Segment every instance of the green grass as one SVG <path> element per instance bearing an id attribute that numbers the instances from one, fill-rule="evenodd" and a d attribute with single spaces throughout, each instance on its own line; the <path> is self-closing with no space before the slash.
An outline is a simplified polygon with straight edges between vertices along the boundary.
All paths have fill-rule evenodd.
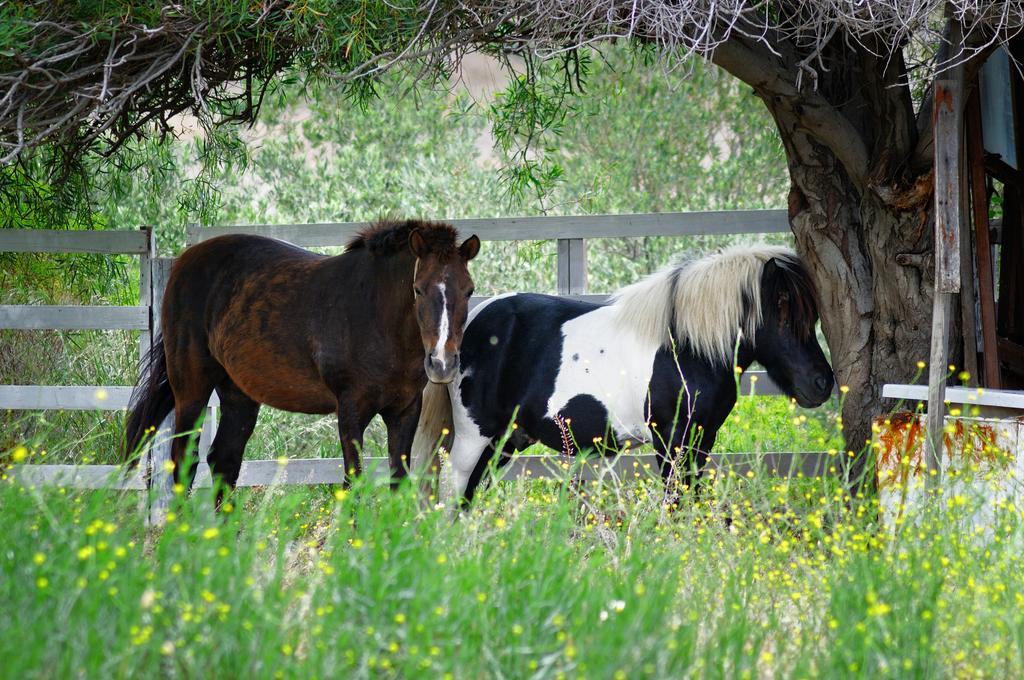
<path id="1" fill-rule="evenodd" d="M 826 451 L 844 449 L 844 444 L 836 425 L 840 409 L 838 399 L 833 398 L 817 409 L 804 409 L 797 406 L 794 401 L 783 397 L 752 396 L 739 398 L 736 405 L 717 437 L 714 450 L 721 453 L 737 452 Z"/>
<path id="2" fill-rule="evenodd" d="M 176 508 L 164 530 L 147 532 L 141 524 L 137 495 L 26 489 L 9 480 L 0 481 L 4 526 L 0 538 L 0 651 L 5 677 L 245 676 L 268 677 L 700 677 L 1012 677 L 1024 672 L 1020 510 L 1001 507 L 994 525 L 975 535 L 965 529 L 966 506 L 950 510 L 933 503 L 895 538 L 875 525 L 871 501 L 849 508 L 833 483 L 756 479 L 724 479 L 670 513 L 661 506 L 659 485 L 589 488 L 585 497 L 557 482 L 503 483 L 481 495 L 473 511 L 453 521 L 447 509 L 423 510 L 409 487 L 398 493 L 359 486 L 338 500 L 330 488 L 239 492 L 231 512 L 214 519 L 205 491 Z"/>

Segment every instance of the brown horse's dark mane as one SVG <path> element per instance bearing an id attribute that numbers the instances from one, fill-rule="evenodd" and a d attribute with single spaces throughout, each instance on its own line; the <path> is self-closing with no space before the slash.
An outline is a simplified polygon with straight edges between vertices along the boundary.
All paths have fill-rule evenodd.
<path id="1" fill-rule="evenodd" d="M 408 250 L 411 231 L 418 230 L 431 252 L 442 259 L 452 256 L 457 252 L 457 231 L 451 224 L 418 220 L 382 220 L 360 231 L 346 246 L 347 252 L 365 248 L 373 255 L 387 256 Z"/>

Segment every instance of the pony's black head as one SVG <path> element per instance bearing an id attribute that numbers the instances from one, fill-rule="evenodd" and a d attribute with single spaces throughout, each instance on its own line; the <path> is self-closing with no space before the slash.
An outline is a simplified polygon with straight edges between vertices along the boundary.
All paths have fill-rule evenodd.
<path id="1" fill-rule="evenodd" d="M 364 231 L 347 246 L 349 250 L 365 247 L 375 254 L 382 255 L 411 252 L 415 260 L 412 284 L 415 314 L 425 354 L 424 367 L 428 379 L 436 383 L 447 383 L 452 381 L 459 367 L 459 351 L 474 285 L 467 264 L 479 253 L 480 241 L 474 234 L 458 246 L 456 229 L 449 224 L 414 220 L 400 222 L 382 222 Z"/>
<path id="2" fill-rule="evenodd" d="M 760 281 L 762 320 L 755 337 L 754 358 L 764 366 L 773 381 L 802 407 L 816 407 L 829 398 L 834 385 L 833 372 L 817 340 L 815 328 L 818 317 L 816 290 L 806 271 L 799 261 L 775 257 L 764 265 Z"/>

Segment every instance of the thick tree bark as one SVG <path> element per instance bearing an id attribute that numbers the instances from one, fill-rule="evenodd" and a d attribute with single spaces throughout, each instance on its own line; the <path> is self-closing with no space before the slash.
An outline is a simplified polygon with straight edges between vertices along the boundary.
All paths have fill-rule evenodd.
<path id="1" fill-rule="evenodd" d="M 871 470 L 865 470 L 867 446 L 871 438 L 871 418 L 889 410 L 881 399 L 881 386 L 887 382 L 909 383 L 918 371 L 917 362 L 928 360 L 931 323 L 932 271 L 929 254 L 931 241 L 928 216 L 912 212 L 901 212 L 883 204 L 875 195 L 861 195 L 844 185 L 842 170 L 803 163 L 791 167 L 790 219 L 799 254 L 809 268 L 819 290 L 823 331 L 828 341 L 838 384 L 850 388 L 844 399 L 842 413 L 847 451 L 856 454 L 847 470 L 852 482 L 871 481 Z M 908 254 L 924 254 L 923 258 L 898 256 Z"/>
<path id="2" fill-rule="evenodd" d="M 872 418 L 888 410 L 881 398 L 881 386 L 888 382 L 909 383 L 918 370 L 917 362 L 928 360 L 933 273 L 930 169 L 911 162 L 920 141 L 902 59 L 881 59 L 836 37 L 824 56 L 816 87 L 797 88 L 793 80 L 805 55 L 784 43 L 775 44 L 777 55 L 752 42 L 735 39 L 717 48 L 715 62 L 754 88 L 773 116 L 785 147 L 791 180 L 789 215 L 798 250 L 819 290 L 823 331 L 829 345 L 838 385 L 847 387 L 842 412 L 850 480 L 872 484 L 874 472 L 867 467 Z"/>

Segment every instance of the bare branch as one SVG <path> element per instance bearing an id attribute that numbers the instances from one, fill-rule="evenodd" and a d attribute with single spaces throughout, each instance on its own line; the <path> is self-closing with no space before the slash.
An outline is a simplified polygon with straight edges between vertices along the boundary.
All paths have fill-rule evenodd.
<path id="1" fill-rule="evenodd" d="M 806 131 L 817 141 L 832 151 L 856 186 L 862 190 L 866 185 L 868 170 L 868 151 L 863 139 L 854 126 L 817 91 L 801 91 L 793 80 L 799 72 L 786 71 L 770 53 L 742 39 L 735 38 L 717 47 L 712 60 L 728 72 L 752 86 L 770 109 L 783 108 L 806 127 Z"/>

